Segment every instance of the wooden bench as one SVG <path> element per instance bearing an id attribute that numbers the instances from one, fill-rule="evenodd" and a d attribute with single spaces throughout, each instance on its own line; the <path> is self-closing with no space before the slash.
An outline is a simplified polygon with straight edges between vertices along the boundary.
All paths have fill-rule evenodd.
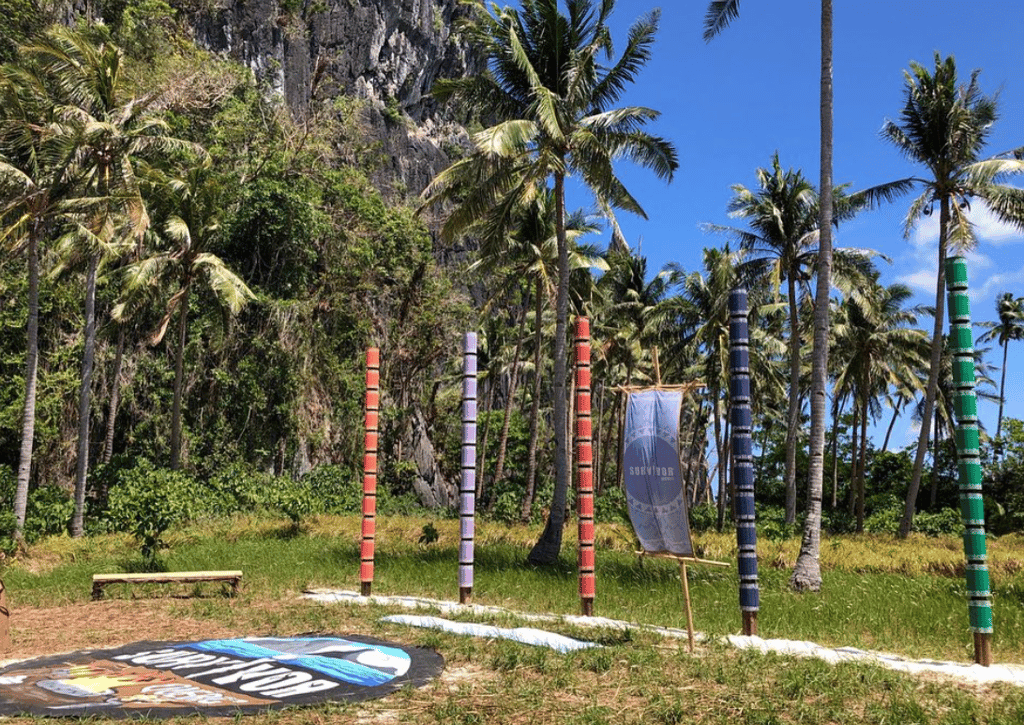
<path id="1" fill-rule="evenodd" d="M 228 571 L 163 572 L 151 573 L 132 573 L 94 574 L 92 581 L 92 600 L 102 599 L 104 587 L 108 584 L 115 583 L 173 583 L 177 582 L 186 583 L 210 581 L 231 581 L 232 595 L 238 594 L 243 572 L 232 570 Z"/>

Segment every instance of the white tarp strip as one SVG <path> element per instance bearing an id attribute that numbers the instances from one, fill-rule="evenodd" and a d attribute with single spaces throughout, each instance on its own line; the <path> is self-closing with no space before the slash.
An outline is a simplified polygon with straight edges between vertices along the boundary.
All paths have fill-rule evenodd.
<path id="1" fill-rule="evenodd" d="M 547 647 L 562 653 L 600 646 L 595 643 L 578 640 L 555 633 L 537 629 L 524 627 L 511 629 L 475 623 L 452 621 L 436 617 L 416 615 L 390 615 L 382 618 L 381 621 L 425 628 L 436 629 L 451 633 L 471 636 L 506 639 L 530 645 Z"/>
<path id="2" fill-rule="evenodd" d="M 930 660 L 913 660 L 886 653 L 868 651 L 850 647 L 828 648 L 809 642 L 729 635 L 726 639 L 734 647 L 805 657 L 815 657 L 831 663 L 846 662 L 858 662 L 877 665 L 910 674 L 932 673 L 977 684 L 1002 682 L 1024 687 L 1024 666 L 1016 664 L 998 664 L 988 667 L 971 664 Z M 307 592 L 302 596 L 324 602 L 389 605 L 413 609 L 437 609 L 443 613 L 462 612 L 510 615 L 529 621 L 560 621 L 580 626 L 619 630 L 640 630 L 654 632 L 666 637 L 683 638 L 687 636 L 687 630 L 619 621 L 598 617 L 521 613 L 499 607 L 479 605 L 462 605 L 454 602 L 415 597 L 360 596 L 357 592 L 339 590 L 320 589 Z M 694 637 L 699 641 L 704 639 L 704 634 L 697 632 Z"/>

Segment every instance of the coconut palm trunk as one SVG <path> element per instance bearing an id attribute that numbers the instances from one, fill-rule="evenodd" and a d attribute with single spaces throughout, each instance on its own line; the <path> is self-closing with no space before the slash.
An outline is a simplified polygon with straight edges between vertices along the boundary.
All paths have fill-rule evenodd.
<path id="1" fill-rule="evenodd" d="M 832 259 L 833 121 L 832 49 L 833 23 L 832 0 L 821 0 L 820 147 L 820 191 L 819 248 L 814 316 L 814 331 L 812 355 L 810 452 L 808 470 L 808 506 L 800 552 L 789 583 L 794 589 L 817 591 L 821 588 L 820 546 L 827 396 L 829 317 L 829 303 Z"/>
<path id="2" fill-rule="evenodd" d="M 555 442 L 555 486 L 547 523 L 542 535 L 529 554 L 528 561 L 537 564 L 550 564 L 557 558 L 561 545 L 568 491 L 567 405 L 566 400 L 567 347 L 566 343 L 569 287 L 569 266 L 564 214 L 565 191 L 563 174 L 555 174 L 554 181 L 556 239 L 558 251 L 558 270 L 552 392 L 553 396 L 553 427 Z"/>
<path id="3" fill-rule="evenodd" d="M 789 341 L 790 363 L 790 386 L 787 422 L 785 484 L 786 488 L 785 509 L 785 523 L 789 525 L 796 522 L 796 452 L 800 422 L 800 371 L 801 367 L 800 352 L 800 341 L 795 270 L 789 269 L 787 277 L 787 289 L 789 313 L 790 337 Z"/>
<path id="4" fill-rule="evenodd" d="M 78 437 L 76 471 L 74 494 L 74 513 L 72 519 L 70 532 L 72 537 L 81 537 L 84 532 L 84 508 L 89 461 L 91 390 L 95 353 L 96 322 L 95 307 L 97 276 L 100 259 L 98 252 L 89 257 L 86 275 L 85 316 L 84 325 L 84 342 L 79 395 L 78 416 Z"/>
<path id="5" fill-rule="evenodd" d="M 524 523 L 529 521 L 532 517 L 532 510 L 536 490 L 540 408 L 541 386 L 541 368 L 542 360 L 541 355 L 543 340 L 542 318 L 543 310 L 543 298 L 541 284 L 538 280 L 535 298 L 535 309 L 534 356 L 533 360 L 534 366 L 533 395 L 530 416 L 530 431 L 526 488 L 521 509 L 521 519 Z"/>
<path id="6" fill-rule="evenodd" d="M 182 435 L 182 410 L 183 388 L 183 364 L 187 333 L 188 315 L 190 296 L 190 285 L 187 280 L 183 286 L 183 291 L 180 304 L 178 337 L 175 354 L 175 378 L 173 391 L 170 466 L 171 470 L 179 470 L 181 461 Z"/>
<path id="7" fill-rule="evenodd" d="M 911 531 L 916 510 L 916 501 L 920 488 L 929 440 L 934 409 L 937 394 L 943 347 L 943 323 L 945 296 L 945 263 L 947 251 L 947 230 L 950 218 L 949 197 L 943 196 L 940 201 L 940 212 L 938 250 L 938 264 L 933 334 L 931 344 L 929 375 L 926 390 L 920 430 L 912 476 L 906 496 L 904 514 L 899 526 L 898 537 L 902 539 L 907 537 Z"/>
<path id="8" fill-rule="evenodd" d="M 126 332 L 124 324 L 118 324 L 117 344 L 114 367 L 112 372 L 111 389 L 109 398 L 107 419 L 105 424 L 104 445 L 101 457 L 101 463 L 109 463 L 112 457 L 114 440 L 116 429 L 116 419 L 119 406 L 120 390 L 120 380 L 123 363 L 124 351 L 126 343 Z"/>
<path id="9" fill-rule="evenodd" d="M 501 433 L 499 441 L 499 447 L 492 486 L 496 484 L 503 478 L 507 449 L 507 445 L 514 403 L 514 397 L 517 389 L 521 359 L 522 343 L 525 333 L 527 300 L 524 298 L 518 328 L 518 333 L 513 355 L 512 367 Z M 492 488 L 489 509 L 493 506 L 495 499 L 494 493 Z M 528 290 L 524 295 L 528 298 Z"/>
<path id="10" fill-rule="evenodd" d="M 39 239 L 41 235 L 41 222 L 34 222 L 30 227 L 27 243 L 28 271 L 28 296 L 27 344 L 25 374 L 25 388 L 21 432 L 21 440 L 14 506 L 16 525 L 15 536 L 19 543 L 23 543 L 23 538 L 33 451 L 38 370 L 39 285 Z"/>

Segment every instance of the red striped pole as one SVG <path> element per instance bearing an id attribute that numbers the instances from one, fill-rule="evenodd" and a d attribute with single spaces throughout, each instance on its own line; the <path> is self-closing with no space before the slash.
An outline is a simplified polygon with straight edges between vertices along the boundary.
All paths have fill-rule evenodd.
<path id="1" fill-rule="evenodd" d="M 576 402 L 577 418 L 576 423 L 578 486 L 579 568 L 581 607 L 583 616 L 592 616 L 596 585 L 595 577 L 593 472 L 591 404 L 590 347 L 589 319 L 579 316 L 576 321 L 575 353 L 576 357 Z"/>
<path id="2" fill-rule="evenodd" d="M 377 462 L 379 422 L 379 370 L 380 364 L 378 348 L 368 348 L 367 352 L 365 436 L 364 477 L 363 485 L 364 489 L 360 575 L 362 596 L 370 596 L 374 573 L 376 497 L 377 481 Z"/>

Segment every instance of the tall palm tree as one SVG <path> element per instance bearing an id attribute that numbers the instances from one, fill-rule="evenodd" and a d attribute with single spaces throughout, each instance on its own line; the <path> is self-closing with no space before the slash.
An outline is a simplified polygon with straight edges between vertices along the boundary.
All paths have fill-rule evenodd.
<path id="1" fill-rule="evenodd" d="M 929 372 L 920 432 L 913 471 L 898 535 L 904 539 L 911 530 L 927 449 L 942 358 L 945 290 L 945 262 L 949 244 L 958 249 L 968 249 L 976 242 L 973 227 L 968 215 L 972 198 L 985 200 L 999 220 L 1024 228 L 1024 190 L 999 183 L 1010 175 L 1024 173 L 1024 161 L 1006 156 L 981 159 L 980 155 L 997 115 L 996 99 L 983 93 L 978 82 L 979 71 L 974 71 L 967 83 L 959 85 L 954 57 L 944 59 L 936 52 L 934 72 L 912 61 L 910 71 L 905 73 L 904 103 L 899 122 L 886 121 L 881 132 L 905 157 L 926 167 L 930 177 L 913 179 L 923 192 L 911 204 L 904 222 L 904 233 L 908 236 L 922 215 L 931 213 L 935 203 L 939 204 L 939 226 L 935 313 Z"/>
<path id="2" fill-rule="evenodd" d="M 824 471 L 825 435 L 825 421 L 827 402 L 829 323 L 829 304 L 832 258 L 833 120 L 832 46 L 833 34 L 833 15 L 832 0 L 821 0 L 820 111 L 820 160 L 819 253 L 814 313 L 814 328 L 812 354 L 810 451 L 808 473 L 808 508 L 800 551 L 790 582 L 794 589 L 820 591 L 821 581 L 819 556 L 820 552 L 821 507 Z M 723 30 L 739 14 L 739 0 L 711 0 L 705 19 L 704 40 L 709 40 Z"/>
<path id="3" fill-rule="evenodd" d="M 453 201 L 456 205 L 443 227 L 442 235 L 451 239 L 483 219 L 495 229 L 508 225 L 513 208 L 525 206 L 549 179 L 553 182 L 558 266 L 553 393 L 553 421 L 556 447 L 554 492 L 547 527 L 528 557 L 535 563 L 552 563 L 560 550 L 568 488 L 566 378 L 566 340 L 569 303 L 569 252 L 565 227 L 565 180 L 578 175 L 604 209 L 623 209 L 645 217 L 643 209 L 614 174 L 614 159 L 624 156 L 670 181 L 678 163 L 673 145 L 642 130 L 660 114 L 642 106 L 614 107 L 626 88 L 650 57 L 660 13 L 651 11 L 631 26 L 623 54 L 608 66 L 613 50 L 607 20 L 614 8 L 615 0 L 567 0 L 564 15 L 557 0 L 523 0 L 520 8 L 488 9 L 481 0 L 472 4 L 477 11 L 465 29 L 470 41 L 485 54 L 489 68 L 476 76 L 439 83 L 434 92 L 442 100 L 457 99 L 484 117 L 497 119 L 495 124 L 474 136 L 472 152 L 437 176 L 424 193 L 428 204 Z"/>
<path id="4" fill-rule="evenodd" d="M 722 399 L 728 394 L 729 354 L 729 293 L 738 281 L 737 267 L 742 259 L 742 252 L 732 252 L 726 244 L 724 249 L 706 248 L 703 253 L 703 272 L 684 273 L 681 269 L 673 268 L 672 284 L 678 288 L 678 294 L 667 298 L 658 308 L 655 319 L 656 324 L 663 329 L 675 329 L 674 341 L 667 350 L 667 358 L 693 360 L 693 365 L 686 378 L 703 380 L 710 400 L 716 452 L 718 459 L 718 527 L 723 528 L 727 495 L 726 436 L 722 426 L 728 402 Z"/>
<path id="5" fill-rule="evenodd" d="M 835 318 L 833 328 L 840 366 L 835 385 L 837 398 L 849 394 L 854 404 L 855 420 L 860 423 L 859 439 L 860 451 L 854 450 L 853 481 L 856 494 L 857 531 L 863 530 L 864 512 L 864 479 L 869 418 L 880 410 L 879 399 L 892 387 L 901 388 L 919 383 L 915 373 L 927 356 L 927 334 L 913 327 L 917 320 L 916 310 L 903 308 L 913 293 L 902 283 L 883 288 L 876 280 L 869 286 L 861 289 L 861 294 L 846 296 Z"/>
<path id="6" fill-rule="evenodd" d="M 33 453 L 36 411 L 35 406 L 38 375 L 38 356 L 40 249 L 45 237 L 67 208 L 67 200 L 73 186 L 70 171 L 73 148 L 51 123 L 53 107 L 48 101 L 44 84 L 34 66 L 23 64 L 0 66 L 0 246 L 25 252 L 28 272 L 28 306 L 26 355 L 20 450 L 14 504 L 15 536 L 20 539 L 23 534 Z"/>
<path id="7" fill-rule="evenodd" d="M 141 156 L 191 148 L 191 144 L 167 137 L 168 125 L 148 112 L 149 99 L 129 98 L 120 49 L 109 41 L 100 29 L 96 38 L 87 33 L 56 27 L 22 51 L 39 65 L 46 77 L 62 133 L 76 146 L 74 163 L 81 180 L 78 196 L 89 204 L 76 215 L 73 231 L 64 237 L 59 248 L 68 264 L 81 262 L 86 270 L 85 292 L 84 341 L 78 408 L 79 419 L 75 490 L 75 510 L 71 525 L 72 536 L 82 535 L 85 489 L 89 460 L 89 440 L 92 376 L 95 353 L 96 320 L 95 305 L 98 271 L 105 258 L 117 256 L 123 247 L 140 238 L 150 223 L 132 163 Z"/>
<path id="8" fill-rule="evenodd" d="M 221 219 L 227 197 L 225 180 L 214 173 L 208 163 L 198 163 L 189 167 L 181 177 L 166 179 L 169 207 L 172 211 L 164 223 L 163 230 L 167 246 L 129 266 L 126 271 L 126 295 L 144 293 L 150 297 L 166 289 L 171 291 L 162 316 L 149 342 L 155 345 L 161 341 L 173 316 L 178 314 L 178 325 L 174 356 L 175 371 L 171 420 L 170 467 L 173 471 L 180 467 L 182 442 L 181 429 L 184 360 L 190 299 L 196 284 L 200 283 L 230 315 L 236 315 L 254 295 L 242 280 L 212 250 L 222 234 Z M 127 305 L 122 301 L 112 312 L 113 318 L 120 320 Z"/>
<path id="9" fill-rule="evenodd" d="M 999 402 L 997 424 L 995 435 L 998 447 L 1001 434 L 1005 396 L 1005 384 L 1007 365 L 1008 345 L 1010 341 L 1017 341 L 1024 340 L 1024 297 L 1015 297 L 1009 292 L 1004 292 L 996 299 L 996 309 L 999 320 L 997 323 L 987 322 L 981 322 L 980 325 L 989 329 L 978 338 L 979 343 L 996 339 L 1003 350 L 1001 376 L 999 394 L 1000 398 Z"/>
<path id="10" fill-rule="evenodd" d="M 818 194 L 799 170 L 782 170 L 777 151 L 773 156 L 771 168 L 757 168 L 758 187 L 753 191 L 739 184 L 733 186 L 734 196 L 727 207 L 731 216 L 748 220 L 750 230 L 707 224 L 709 230 L 727 234 L 737 239 L 751 257 L 743 265 L 745 275 L 765 278 L 774 291 L 784 282 L 789 313 L 789 355 L 790 377 L 787 422 L 785 482 L 786 487 L 785 522 L 792 525 L 796 518 L 796 454 L 802 404 L 801 326 L 799 297 L 809 297 L 809 284 L 818 257 L 819 223 Z M 868 250 L 838 249 L 832 254 L 836 268 L 833 275 L 847 289 L 854 289 L 864 281 L 871 270 L 870 259 L 875 253 Z M 832 214 L 836 222 L 848 218 L 886 190 L 873 188 L 847 198 L 840 188 L 833 192 L 837 207 Z"/>

